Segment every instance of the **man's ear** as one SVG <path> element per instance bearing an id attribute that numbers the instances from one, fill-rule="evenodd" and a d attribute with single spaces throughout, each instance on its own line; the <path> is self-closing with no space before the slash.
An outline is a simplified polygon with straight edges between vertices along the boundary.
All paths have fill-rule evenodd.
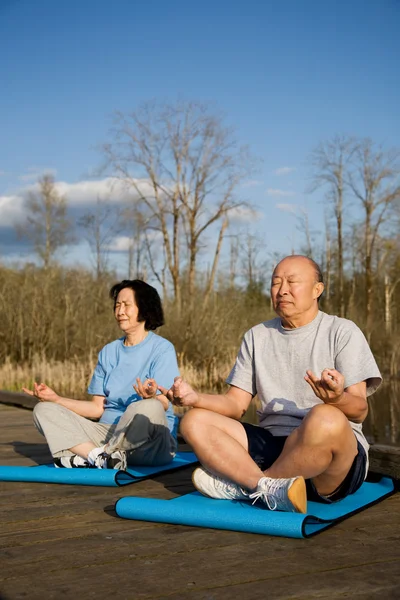
<path id="1" fill-rule="evenodd" d="M 321 282 L 317 282 L 314 289 L 315 289 L 315 298 L 319 298 L 322 294 L 324 290 L 324 284 Z"/>

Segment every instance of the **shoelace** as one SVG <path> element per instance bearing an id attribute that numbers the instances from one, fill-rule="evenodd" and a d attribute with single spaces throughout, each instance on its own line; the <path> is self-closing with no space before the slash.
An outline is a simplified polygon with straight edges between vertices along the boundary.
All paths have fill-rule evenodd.
<path id="1" fill-rule="evenodd" d="M 253 500 L 254 498 L 253 505 L 258 499 L 262 498 L 265 502 L 270 510 L 276 510 L 279 501 L 283 502 L 284 506 L 288 504 L 286 495 L 287 479 L 269 479 L 268 484 L 268 490 L 261 489 L 256 491 L 249 495 L 249 498 Z"/>
<path id="2" fill-rule="evenodd" d="M 221 488 L 225 491 L 226 490 L 233 496 L 237 496 L 241 492 L 243 496 L 244 496 L 248 495 L 246 493 L 241 487 L 234 483 L 223 479 L 216 476 L 214 476 L 215 480 L 215 484 L 216 488 Z"/>

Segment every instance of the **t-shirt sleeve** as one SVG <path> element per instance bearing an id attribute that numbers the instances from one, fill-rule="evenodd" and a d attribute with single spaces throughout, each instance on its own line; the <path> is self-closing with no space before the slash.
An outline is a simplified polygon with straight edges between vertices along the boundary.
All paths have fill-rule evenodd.
<path id="1" fill-rule="evenodd" d="M 249 393 L 254 397 L 257 393 L 254 362 L 254 344 L 252 331 L 250 330 L 245 335 L 243 339 L 234 365 L 226 381 L 230 385 L 237 387 Z"/>
<path id="2" fill-rule="evenodd" d="M 104 385 L 104 381 L 106 373 L 104 368 L 102 365 L 102 351 L 99 352 L 97 364 L 93 373 L 92 378 L 88 387 L 88 393 L 92 395 L 96 395 L 105 396 Z"/>
<path id="3" fill-rule="evenodd" d="M 372 352 L 364 335 L 360 329 L 352 322 L 351 326 L 341 333 L 338 342 L 338 351 L 335 358 L 335 368 L 345 376 L 345 388 L 366 380 L 367 390 L 367 397 L 374 393 L 381 383 L 382 379 L 380 372 Z"/>
<path id="4" fill-rule="evenodd" d="M 150 377 L 156 380 L 157 384 L 168 389 L 172 386 L 175 377 L 180 376 L 175 349 L 172 345 L 160 352 L 155 358 L 150 367 Z"/>

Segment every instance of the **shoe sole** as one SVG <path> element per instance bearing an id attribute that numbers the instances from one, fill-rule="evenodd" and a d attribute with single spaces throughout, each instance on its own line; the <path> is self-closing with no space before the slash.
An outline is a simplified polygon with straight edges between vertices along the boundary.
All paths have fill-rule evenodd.
<path id="1" fill-rule="evenodd" d="M 290 487 L 288 491 L 288 498 L 292 504 L 296 512 L 304 514 L 307 512 L 307 498 L 305 481 L 303 477 L 299 476 L 295 481 Z"/>

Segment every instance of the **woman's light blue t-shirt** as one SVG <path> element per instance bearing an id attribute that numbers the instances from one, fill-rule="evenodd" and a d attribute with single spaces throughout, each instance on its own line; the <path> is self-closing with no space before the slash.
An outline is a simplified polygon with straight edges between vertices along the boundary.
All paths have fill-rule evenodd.
<path id="1" fill-rule="evenodd" d="M 172 385 L 175 377 L 179 375 L 176 353 L 173 345 L 167 340 L 150 331 L 145 339 L 136 346 L 124 346 L 124 337 L 107 344 L 99 353 L 98 361 L 88 388 L 88 394 L 105 396 L 104 412 L 99 422 L 108 424 L 117 423 L 126 409 L 131 403 L 142 399 L 135 391 L 133 387 L 138 376 L 142 382 L 149 378 L 155 379 L 157 384 L 169 389 Z M 178 418 L 174 414 L 171 403 L 166 412 L 169 428 L 172 435 L 176 438 Z"/>

